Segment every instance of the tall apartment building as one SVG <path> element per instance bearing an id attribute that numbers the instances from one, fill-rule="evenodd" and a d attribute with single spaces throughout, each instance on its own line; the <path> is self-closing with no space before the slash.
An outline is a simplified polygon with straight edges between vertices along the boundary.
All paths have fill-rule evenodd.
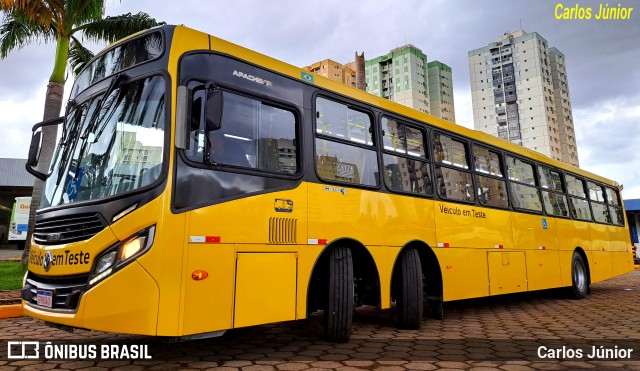
<path id="1" fill-rule="evenodd" d="M 408 44 L 401 47 L 393 49 L 388 54 L 366 61 L 365 66 L 366 87 L 367 92 L 383 97 L 423 112 L 432 114 L 450 121 L 455 121 L 451 72 L 451 68 L 445 64 L 437 61 L 429 63 L 426 55 L 418 47 Z"/>
<path id="2" fill-rule="evenodd" d="M 540 152 L 550 157 L 575 166 L 579 166 L 566 71 L 565 57 L 557 48 L 549 47 L 546 40 L 536 32 L 530 33 L 520 30 L 513 33 L 508 33 L 500 37 L 498 41 L 468 52 L 475 129 L 480 130 Z"/>

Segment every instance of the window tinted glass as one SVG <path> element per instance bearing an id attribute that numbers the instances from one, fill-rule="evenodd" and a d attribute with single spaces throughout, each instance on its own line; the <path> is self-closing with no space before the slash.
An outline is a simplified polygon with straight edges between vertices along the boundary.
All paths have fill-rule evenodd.
<path id="1" fill-rule="evenodd" d="M 378 185 L 377 175 L 378 171 L 377 157 L 375 151 L 326 140 L 320 138 L 316 138 L 316 163 L 318 175 L 325 180 L 335 181 L 373 186 Z"/>
<path id="2" fill-rule="evenodd" d="M 561 175 L 558 171 L 552 170 L 545 166 L 539 167 L 540 185 L 542 188 L 554 191 L 562 192 L 563 190 L 562 184 Z"/>
<path id="3" fill-rule="evenodd" d="M 475 202 L 475 193 L 473 189 L 471 174 L 467 172 L 443 167 L 436 167 L 436 173 L 438 193 L 441 197 L 456 200 Z"/>
<path id="4" fill-rule="evenodd" d="M 584 187 L 584 181 L 575 177 L 571 175 L 566 175 L 567 191 L 568 194 L 584 198 L 586 198 Z"/>
<path id="5" fill-rule="evenodd" d="M 577 219 L 589 221 L 592 220 L 591 214 L 591 210 L 590 210 L 588 201 L 584 199 L 581 199 L 573 197 L 569 197 L 569 206 L 572 217 Z"/>
<path id="6" fill-rule="evenodd" d="M 605 202 L 604 195 L 603 187 L 592 182 L 587 182 L 588 187 L 589 191 L 589 199 L 593 201 L 604 202 Z"/>
<path id="7" fill-rule="evenodd" d="M 316 132 L 322 134 L 362 144 L 373 145 L 372 134 L 372 126 L 370 117 L 365 113 L 351 109 L 346 105 L 339 103 L 320 97 L 316 99 Z"/>
<path id="8" fill-rule="evenodd" d="M 293 174 L 297 172 L 297 158 L 295 116 L 291 111 L 269 105 L 258 100 L 224 91 L 223 118 L 221 129 L 209 133 L 209 138 L 204 137 L 204 113 L 203 106 L 204 94 L 202 89 L 194 92 L 191 109 L 192 115 L 188 150 L 184 153 L 193 161 L 206 162 L 260 170 L 274 173 Z M 209 159 L 205 158 L 207 146 L 209 150 Z"/>
<path id="9" fill-rule="evenodd" d="M 416 157 L 426 158 L 426 155 L 424 145 L 424 136 L 421 130 L 413 128 L 395 120 L 382 117 L 382 121 L 383 139 L 384 149 L 390 151 L 405 154 Z"/>
<path id="10" fill-rule="evenodd" d="M 614 224 L 623 226 L 625 225 L 623 212 L 621 207 L 620 209 L 620 207 L 609 206 L 610 214 L 613 220 Z"/>
<path id="11" fill-rule="evenodd" d="M 540 195 L 538 189 L 535 187 L 514 183 L 510 183 L 511 196 L 511 200 L 514 207 L 534 211 L 542 211 L 542 205 L 540 199 Z"/>
<path id="12" fill-rule="evenodd" d="M 609 216 L 609 211 L 606 205 L 595 202 L 592 202 L 591 205 L 593 212 L 594 218 L 597 222 L 604 223 L 611 223 L 610 214 Z"/>
<path id="13" fill-rule="evenodd" d="M 507 156 L 507 161 L 508 175 L 510 180 L 516 181 L 527 184 L 531 185 L 535 185 L 535 181 L 533 165 L 522 161 L 520 159 L 509 156 Z"/>
<path id="14" fill-rule="evenodd" d="M 508 201 L 505 181 L 493 178 L 478 175 L 476 179 L 478 188 L 477 191 L 479 200 L 483 204 L 499 207 L 508 207 Z"/>
<path id="15" fill-rule="evenodd" d="M 567 203 L 566 196 L 553 192 L 542 191 L 542 195 L 546 210 L 547 214 L 567 217 L 569 216 Z"/>
<path id="16" fill-rule="evenodd" d="M 490 151 L 486 148 L 479 146 L 473 146 L 475 165 L 475 170 L 479 172 L 496 176 L 503 176 L 501 169 L 499 156 L 497 153 Z"/>
<path id="17" fill-rule="evenodd" d="M 448 165 L 468 169 L 468 167 L 466 148 L 465 144 L 450 137 L 438 133 L 434 133 L 433 140 L 433 145 L 435 160 L 436 162 Z"/>
<path id="18" fill-rule="evenodd" d="M 619 196 L 618 191 L 615 190 L 607 187 L 606 190 L 607 197 L 607 201 L 610 205 L 619 206 L 620 206 Z"/>
<path id="19" fill-rule="evenodd" d="M 384 177 L 385 183 L 390 190 L 401 192 L 408 192 L 429 195 L 433 194 L 433 184 L 429 164 L 424 162 L 402 157 L 384 154 Z"/>

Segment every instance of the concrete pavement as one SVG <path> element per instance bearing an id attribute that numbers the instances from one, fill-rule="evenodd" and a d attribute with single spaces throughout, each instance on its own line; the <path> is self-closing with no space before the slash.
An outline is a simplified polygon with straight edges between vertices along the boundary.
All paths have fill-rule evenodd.
<path id="1" fill-rule="evenodd" d="M 253 371 L 263 370 L 352 369 L 410 370 L 423 369 L 520 370 L 582 368 L 609 369 L 615 368 L 640 369 L 640 270 L 593 286 L 592 293 L 586 300 L 567 300 L 557 290 L 447 303 L 445 307 L 445 321 L 426 319 L 420 331 L 401 330 L 395 329 L 392 313 L 371 308 L 360 309 L 356 313 L 351 341 L 344 344 L 334 344 L 320 340 L 322 332 L 322 317 L 315 316 L 308 320 L 233 330 L 218 338 L 178 343 L 163 343 L 161 339 L 83 331 L 77 331 L 73 334 L 45 326 L 43 322 L 25 317 L 0 320 L 0 370 L 24 369 L 117 370 L 211 369 Z M 29 340 L 52 341 L 57 344 L 148 344 L 153 360 L 7 360 L 7 342 L 11 340 Z M 586 358 L 593 346 L 597 349 L 632 349 L 631 357 L 609 357 L 605 360 L 593 360 Z M 584 349 L 583 358 L 570 357 L 566 353 L 559 356 L 564 359 L 549 360 L 549 350 L 566 349 Z"/>

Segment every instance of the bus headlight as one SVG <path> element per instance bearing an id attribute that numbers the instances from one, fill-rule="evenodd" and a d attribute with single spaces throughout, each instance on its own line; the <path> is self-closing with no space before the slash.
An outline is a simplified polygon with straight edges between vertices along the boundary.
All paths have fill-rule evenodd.
<path id="1" fill-rule="evenodd" d="M 108 249 L 97 258 L 89 280 L 89 285 L 91 286 L 99 282 L 121 268 L 125 266 L 139 256 L 143 254 L 150 248 L 153 243 L 155 231 L 155 225 L 144 229 L 122 242 L 120 242 Z"/>

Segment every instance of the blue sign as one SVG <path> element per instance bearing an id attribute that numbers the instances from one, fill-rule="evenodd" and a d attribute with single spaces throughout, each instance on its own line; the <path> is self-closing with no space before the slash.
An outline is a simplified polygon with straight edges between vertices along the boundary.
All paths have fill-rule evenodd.
<path id="1" fill-rule="evenodd" d="M 542 218 L 542 225 L 543 229 L 546 229 L 544 230 L 548 229 L 548 227 L 547 223 L 546 218 Z"/>
<path id="2" fill-rule="evenodd" d="M 80 186 L 81 181 L 83 176 L 83 168 L 79 168 L 77 176 L 73 176 L 69 173 L 67 180 L 67 186 L 65 191 L 69 199 L 74 201 L 77 196 Z"/>
<path id="3" fill-rule="evenodd" d="M 16 227 L 18 232 L 27 232 L 28 228 L 28 224 L 17 224 L 17 226 Z"/>

